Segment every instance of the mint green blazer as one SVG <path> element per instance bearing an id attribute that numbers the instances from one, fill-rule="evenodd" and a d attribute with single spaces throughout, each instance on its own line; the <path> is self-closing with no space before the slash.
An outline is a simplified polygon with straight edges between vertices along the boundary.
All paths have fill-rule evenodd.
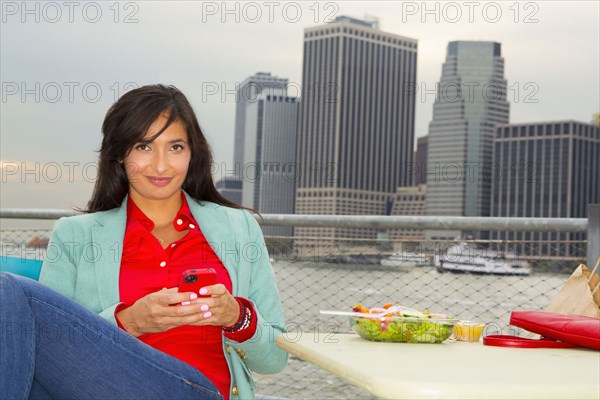
<path id="1" fill-rule="evenodd" d="M 230 208 L 204 201 L 198 202 L 185 193 L 191 211 L 203 234 L 226 268 L 232 281 L 233 295 L 246 298 L 253 302 L 257 312 L 258 322 L 255 336 L 241 344 L 223 336 L 223 349 L 231 374 L 230 395 L 232 399 L 253 399 L 255 386 L 251 371 L 263 374 L 273 374 L 281 371 L 287 363 L 287 353 L 275 345 L 275 338 L 284 332 L 284 317 L 273 271 L 259 225 L 248 211 Z M 121 206 L 111 210 L 58 219 L 53 231 L 39 281 L 90 309 L 115 325 L 114 311 L 119 302 L 119 273 L 126 223 L 127 196 Z"/>

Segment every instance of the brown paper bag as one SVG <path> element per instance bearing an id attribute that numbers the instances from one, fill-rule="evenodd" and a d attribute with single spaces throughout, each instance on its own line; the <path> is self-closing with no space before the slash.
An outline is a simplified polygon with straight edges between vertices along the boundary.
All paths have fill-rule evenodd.
<path id="1" fill-rule="evenodd" d="M 600 318 L 600 277 L 595 273 L 600 263 L 600 258 L 595 266 L 593 271 L 588 270 L 586 266 L 582 264 L 574 271 L 558 294 L 545 309 L 545 311 L 565 314 L 582 315 L 591 317 Z"/>

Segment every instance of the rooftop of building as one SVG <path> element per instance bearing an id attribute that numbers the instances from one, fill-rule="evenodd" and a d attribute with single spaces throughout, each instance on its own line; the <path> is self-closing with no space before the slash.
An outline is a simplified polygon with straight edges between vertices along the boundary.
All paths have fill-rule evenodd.
<path id="1" fill-rule="evenodd" d="M 418 40 L 416 39 L 380 30 L 378 18 L 372 17 L 372 19 L 364 20 L 343 15 L 337 17 L 332 21 L 325 24 L 306 28 L 304 29 L 305 37 L 311 37 L 316 34 L 321 37 L 323 33 L 328 34 L 343 34 L 363 37 L 366 39 L 373 39 L 387 42 L 395 44 L 401 44 L 416 50 Z M 343 29 L 335 28 L 337 26 L 343 27 Z"/>
<path id="2" fill-rule="evenodd" d="M 258 72 L 246 78 L 242 81 L 242 86 L 250 82 L 272 83 L 281 84 L 287 84 L 289 80 L 288 78 L 281 78 L 272 74 L 268 72 Z"/>
<path id="3" fill-rule="evenodd" d="M 333 21 L 329 22 L 330 23 L 334 23 L 347 22 L 352 24 L 366 26 L 374 29 L 378 29 L 378 21 L 377 19 L 365 20 L 343 15 L 341 15 L 336 17 Z"/>
<path id="4" fill-rule="evenodd" d="M 470 53 L 475 52 L 483 52 L 487 53 L 491 48 L 493 51 L 493 55 L 499 57 L 501 56 L 501 43 L 492 41 L 468 41 L 461 40 L 457 41 L 449 41 L 447 48 L 448 55 L 458 55 L 459 52 L 466 51 Z"/>
<path id="5" fill-rule="evenodd" d="M 524 137 L 529 137 L 532 139 L 559 135 L 564 136 L 574 135 L 578 137 L 589 138 L 592 140 L 596 140 L 600 139 L 600 126 L 590 122 L 584 122 L 572 120 L 560 120 L 556 121 L 549 121 L 503 124 L 496 126 L 495 138 L 499 140 L 507 140 L 520 139 Z M 559 129 L 553 128 L 555 126 L 559 126 Z"/>
<path id="6" fill-rule="evenodd" d="M 564 123 L 571 124 L 569 123 L 584 125 L 588 125 L 598 127 L 590 122 L 584 122 L 571 119 L 566 119 L 564 120 L 541 121 L 529 122 L 521 122 L 517 123 L 501 124 L 497 125 L 497 128 L 507 127 L 524 126 L 533 126 L 531 125 L 537 126 L 541 125 L 566 124 Z"/>

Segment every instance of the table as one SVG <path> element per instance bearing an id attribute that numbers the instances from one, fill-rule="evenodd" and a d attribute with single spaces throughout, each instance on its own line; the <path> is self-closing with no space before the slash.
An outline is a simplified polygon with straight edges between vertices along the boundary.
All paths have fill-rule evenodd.
<path id="1" fill-rule="evenodd" d="M 600 352 L 587 349 L 520 349 L 485 346 L 481 343 L 447 342 L 440 344 L 415 344 L 370 342 L 352 334 L 338 334 L 317 332 L 300 334 L 296 332 L 279 336 L 276 341 L 278 346 L 301 359 L 308 361 L 345 380 L 370 392 L 377 397 L 391 399 L 428 399 L 435 398 L 458 399 L 470 398 L 485 399 L 569 399 L 600 399 Z"/>

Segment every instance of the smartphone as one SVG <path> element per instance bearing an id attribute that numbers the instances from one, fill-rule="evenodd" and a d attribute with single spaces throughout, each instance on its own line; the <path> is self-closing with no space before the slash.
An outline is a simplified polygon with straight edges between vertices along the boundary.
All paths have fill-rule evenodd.
<path id="1" fill-rule="evenodd" d="M 213 285 L 217 283 L 216 272 L 213 268 L 205 268 L 203 269 L 190 269 L 183 272 L 178 289 L 179 292 L 194 292 L 200 297 L 210 297 L 207 295 L 200 295 L 199 290 L 203 287 Z"/>

